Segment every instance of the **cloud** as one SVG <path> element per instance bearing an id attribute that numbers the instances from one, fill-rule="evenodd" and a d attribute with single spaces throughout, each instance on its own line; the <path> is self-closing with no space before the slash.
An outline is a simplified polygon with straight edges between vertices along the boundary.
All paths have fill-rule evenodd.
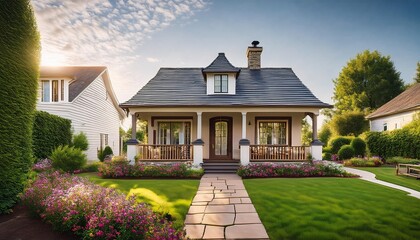
<path id="1" fill-rule="evenodd" d="M 150 57 L 149 57 L 145 59 L 148 60 L 146 61 L 153 63 L 159 62 L 159 59 Z"/>
<path id="2" fill-rule="evenodd" d="M 56 0 L 32 0 L 38 25 L 41 34 L 42 56 L 48 56 L 60 54 L 65 55 L 63 64 L 74 65 L 106 65 L 110 68 L 127 64 L 127 60 L 134 62 L 140 57 L 137 51 L 144 41 L 149 40 L 152 34 L 169 26 L 179 19 L 183 21 L 193 16 L 199 11 L 203 11 L 208 4 L 203 0 L 180 0 L 176 1 L 168 0 L 164 1 L 158 0 L 76 0 L 69 1 Z M 145 58 L 150 62 L 156 62 L 160 60 L 153 58 Z M 114 72 L 127 72 L 121 69 Z"/>

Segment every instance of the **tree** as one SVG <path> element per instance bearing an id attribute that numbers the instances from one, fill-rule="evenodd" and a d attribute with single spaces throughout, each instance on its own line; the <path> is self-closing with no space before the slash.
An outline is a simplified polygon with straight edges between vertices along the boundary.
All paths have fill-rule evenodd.
<path id="1" fill-rule="evenodd" d="M 33 11 L 29 0 L 0 0 L 0 87 L 0 116 L 0 174 L 1 178 L 0 183 L 0 214 L 8 212 L 17 200 L 18 194 L 23 190 L 24 184 L 27 178 L 27 174 L 33 161 L 32 150 L 32 136 L 33 118 L 36 104 L 37 84 L 37 80 L 39 72 L 39 53 L 40 48 L 39 37 Z"/>
<path id="2" fill-rule="evenodd" d="M 333 98 L 335 102 L 335 107 L 338 113 L 349 111 L 369 112 L 378 108 L 401 93 L 404 89 L 404 85 L 399 72 L 396 71 L 394 65 L 389 56 L 383 56 L 377 51 L 370 52 L 368 49 L 364 52 L 357 54 L 356 58 L 350 60 L 340 73 L 337 79 L 333 80 L 334 84 L 334 94 Z"/>
<path id="3" fill-rule="evenodd" d="M 348 136 L 350 135 L 357 136 L 366 131 L 369 129 L 369 125 L 367 119 L 366 121 L 364 113 L 358 112 L 345 112 L 347 113 L 340 114 L 336 114 L 333 118 L 330 123 L 330 125 L 335 136 Z"/>
<path id="4" fill-rule="evenodd" d="M 420 62 L 417 62 L 416 75 L 414 78 L 414 80 L 416 83 L 420 83 Z"/>
<path id="5" fill-rule="evenodd" d="M 324 124 L 323 124 L 318 132 L 318 137 L 320 141 L 326 145 L 328 144 L 330 137 L 331 139 L 332 133 L 330 125 L 330 122 L 324 122 Z"/>
<path id="6" fill-rule="evenodd" d="M 302 134 L 301 138 L 302 144 L 303 145 L 309 146 L 312 141 L 312 132 L 311 127 L 307 121 L 305 117 L 301 122 L 302 124 Z"/>

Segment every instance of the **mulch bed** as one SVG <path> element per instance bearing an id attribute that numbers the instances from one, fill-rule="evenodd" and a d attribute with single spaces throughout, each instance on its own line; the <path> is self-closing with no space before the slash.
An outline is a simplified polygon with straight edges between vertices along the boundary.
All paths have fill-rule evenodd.
<path id="1" fill-rule="evenodd" d="M 28 210 L 21 205 L 16 205 L 13 209 L 13 213 L 5 215 L 0 215 L 0 240 L 47 240 L 51 239 L 70 240 L 79 239 L 71 233 L 65 233 L 57 232 L 53 231 L 52 226 L 46 223 L 42 222 L 42 220 L 38 218 L 31 217 Z"/>

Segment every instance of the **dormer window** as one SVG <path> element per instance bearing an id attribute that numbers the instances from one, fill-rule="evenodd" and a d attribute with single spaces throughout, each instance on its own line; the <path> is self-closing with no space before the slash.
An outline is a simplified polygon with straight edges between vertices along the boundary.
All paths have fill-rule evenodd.
<path id="1" fill-rule="evenodd" d="M 41 84 L 40 88 L 41 92 L 41 102 L 64 102 L 67 96 L 66 91 L 67 87 L 64 79 L 59 80 L 54 79 L 52 80 L 41 80 Z"/>
<path id="2" fill-rule="evenodd" d="M 217 93 L 228 93 L 228 75 L 226 74 L 217 74 L 215 75 L 214 76 L 214 92 Z"/>

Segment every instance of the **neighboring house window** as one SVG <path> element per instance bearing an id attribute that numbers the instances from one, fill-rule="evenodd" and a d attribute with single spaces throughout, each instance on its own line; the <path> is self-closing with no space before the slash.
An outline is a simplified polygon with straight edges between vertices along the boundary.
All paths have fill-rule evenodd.
<path id="1" fill-rule="evenodd" d="M 228 75 L 226 74 L 219 74 L 214 76 L 214 92 L 217 93 L 228 93 Z"/>
<path id="2" fill-rule="evenodd" d="M 191 134 L 191 123 L 189 122 L 159 122 L 158 125 L 158 144 L 168 145 L 189 144 L 190 144 Z"/>
<path id="3" fill-rule="evenodd" d="M 383 131 L 387 131 L 387 124 L 386 122 L 383 126 Z"/>
<path id="4" fill-rule="evenodd" d="M 64 80 L 42 80 L 41 83 L 41 102 L 57 102 L 64 101 L 65 95 L 65 85 Z"/>
<path id="5" fill-rule="evenodd" d="M 287 145 L 287 122 L 285 121 L 260 121 L 258 124 L 258 144 L 265 145 Z"/>
<path id="6" fill-rule="evenodd" d="M 106 146 L 110 145 L 108 143 L 108 136 L 110 135 L 101 133 L 100 136 L 100 149 L 102 149 L 103 150 Z"/>

